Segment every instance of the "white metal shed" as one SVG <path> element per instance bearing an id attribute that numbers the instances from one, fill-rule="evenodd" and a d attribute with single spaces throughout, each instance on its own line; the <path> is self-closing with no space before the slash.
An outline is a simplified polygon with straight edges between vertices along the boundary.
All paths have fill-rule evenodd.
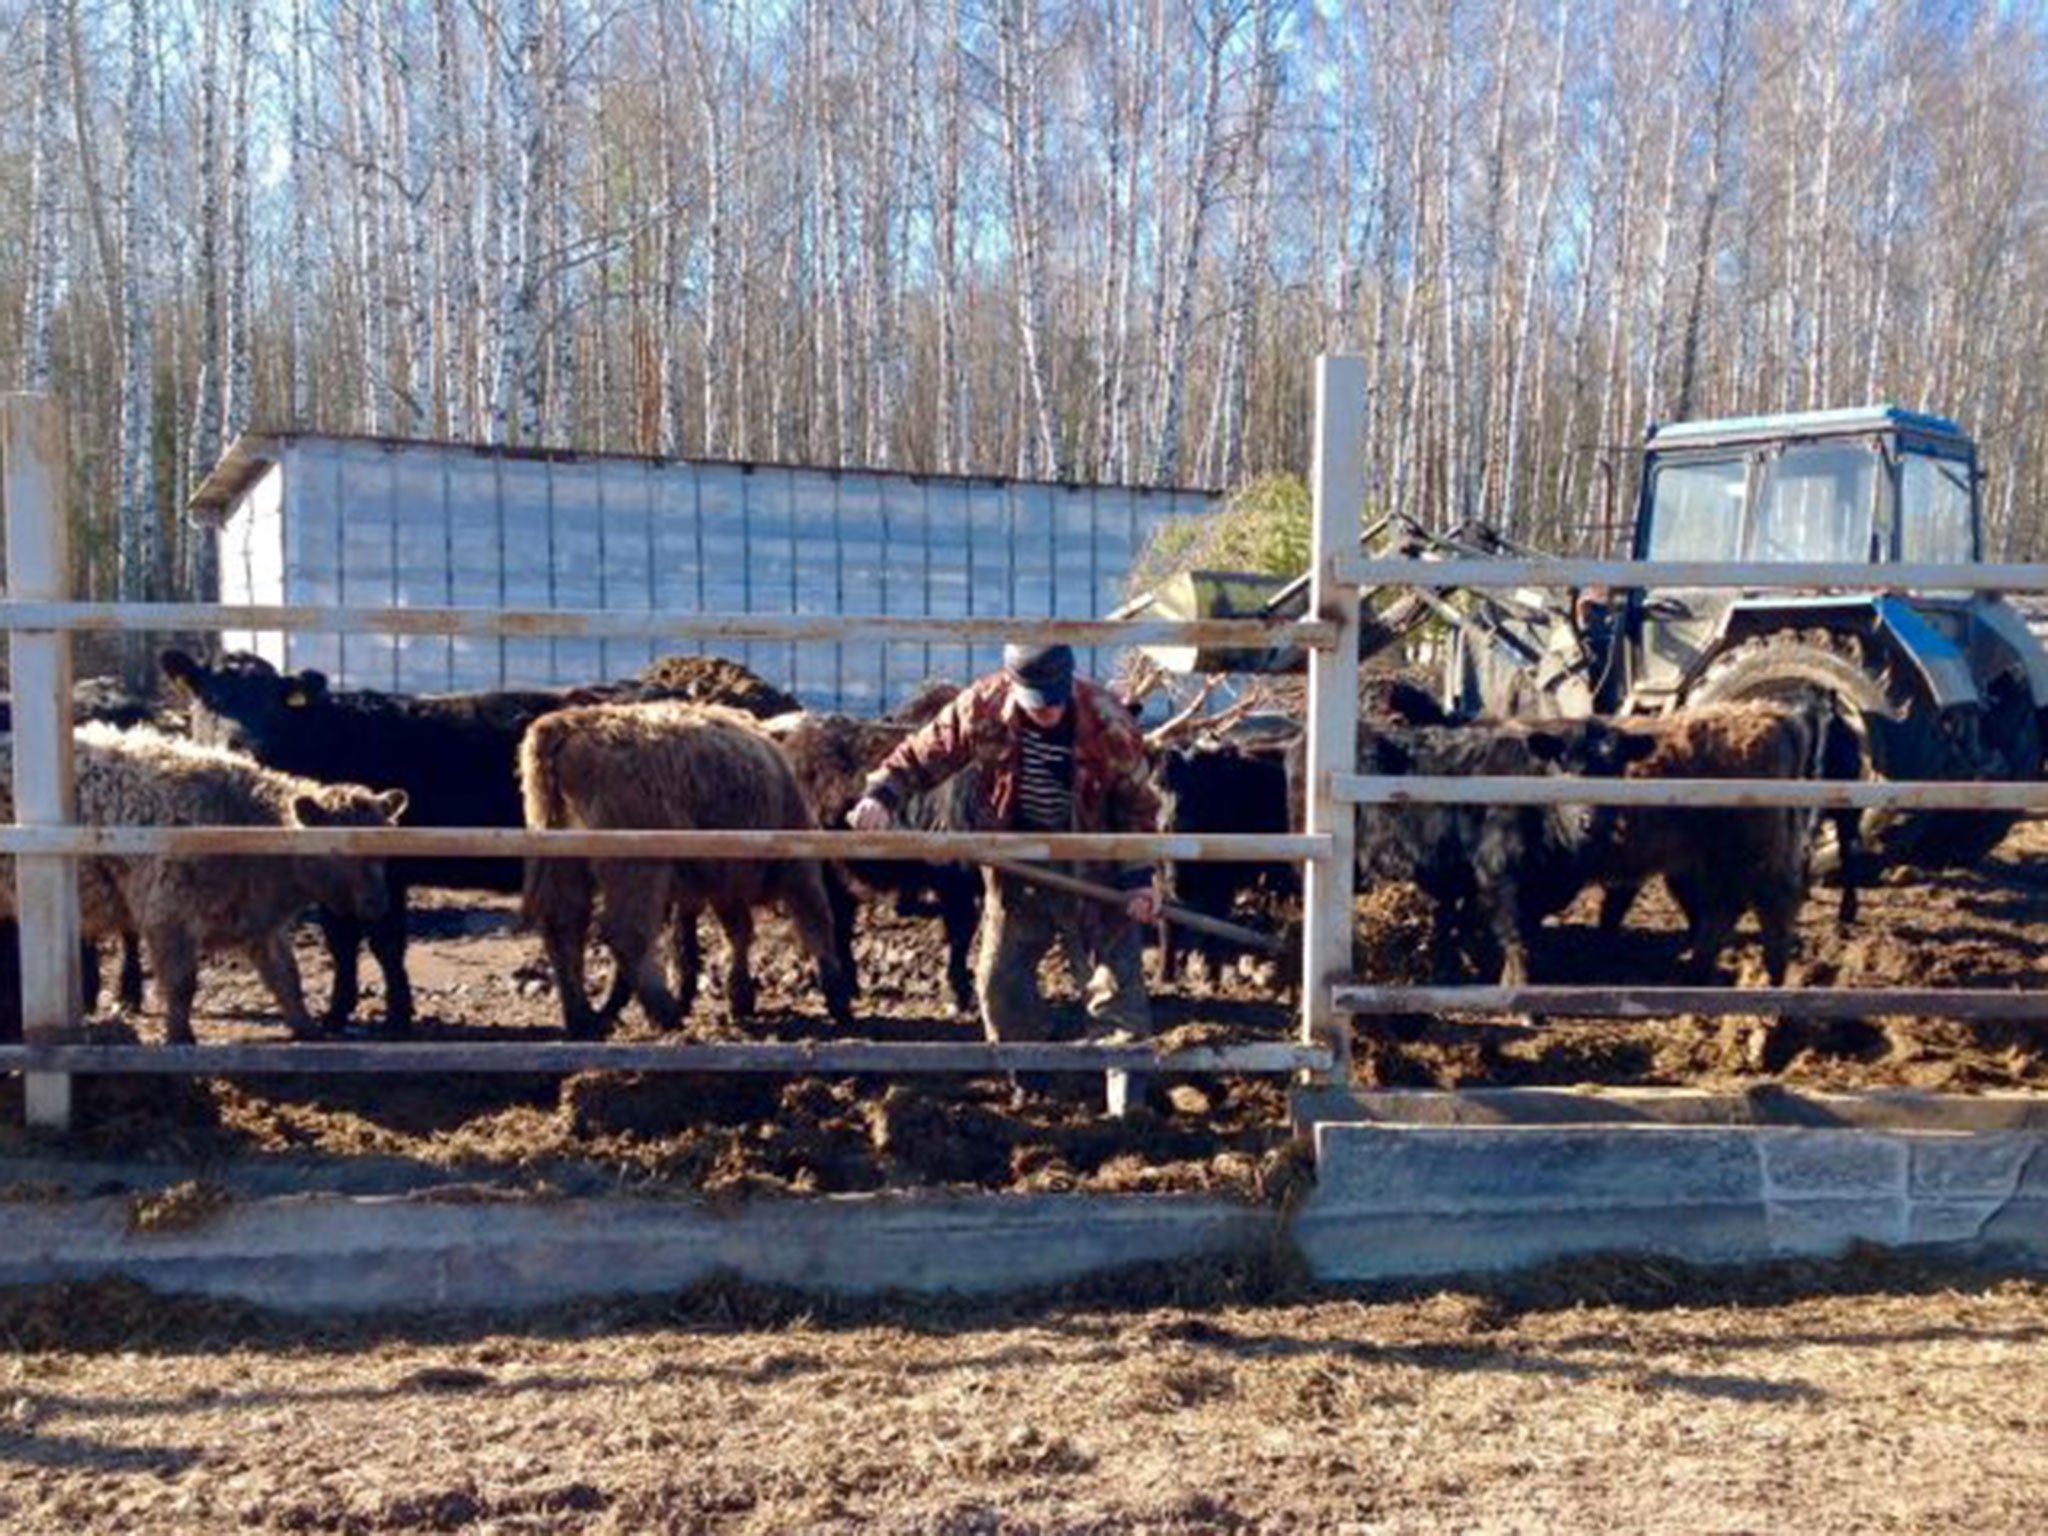
<path id="1" fill-rule="evenodd" d="M 1116 605 L 1132 563 L 1162 519 L 1214 510 L 1216 493 L 504 448 L 303 433 L 250 433 L 239 438 L 193 499 L 194 516 L 218 527 L 222 602 L 752 613 L 1100 617 Z M 413 692 L 584 683 L 630 675 L 659 653 L 703 646 L 637 641 L 258 633 L 226 633 L 223 644 L 257 651 L 284 668 L 319 667 L 337 685 Z M 874 713 L 933 675 L 962 679 L 998 664 L 999 649 L 934 643 L 732 643 L 722 649 L 815 706 Z"/>

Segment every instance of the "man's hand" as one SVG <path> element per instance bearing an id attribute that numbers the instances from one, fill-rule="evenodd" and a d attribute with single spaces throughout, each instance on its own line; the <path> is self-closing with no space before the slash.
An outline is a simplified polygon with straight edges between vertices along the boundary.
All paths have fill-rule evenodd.
<path id="1" fill-rule="evenodd" d="M 1131 921 L 1140 925 L 1148 926 L 1158 921 L 1163 901 L 1156 882 L 1148 887 L 1131 893 L 1127 900 L 1125 909 L 1127 916 Z"/>
<path id="2" fill-rule="evenodd" d="M 885 831 L 893 825 L 893 813 L 887 805 L 872 796 L 864 796 L 847 815 L 847 824 L 856 831 L 868 832 Z"/>

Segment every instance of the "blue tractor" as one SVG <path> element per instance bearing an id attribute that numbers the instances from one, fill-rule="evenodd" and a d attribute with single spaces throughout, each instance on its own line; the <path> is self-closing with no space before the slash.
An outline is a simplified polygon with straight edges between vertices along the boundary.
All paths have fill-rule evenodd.
<path id="1" fill-rule="evenodd" d="M 2048 712 L 2048 652 L 2002 595 L 1942 589 L 1938 571 L 1984 559 L 1980 474 L 1974 441 L 1947 418 L 1886 406 L 1702 421 L 1654 427 L 1646 441 L 1631 547 L 1634 559 L 1664 562 L 1841 563 L 1871 566 L 1874 591 L 1635 587 L 1576 594 L 1502 593 L 1466 604 L 1453 641 L 1448 689 L 1453 705 L 1475 713 L 1658 713 L 1692 703 L 1828 694 L 1861 736 L 1871 773 L 1888 779 L 2038 779 Z M 1989 812 L 1872 815 L 1865 834 L 1882 858 L 1934 866 L 1972 863 L 2001 838 L 2014 818 Z M 1891 565 L 1917 567 L 1910 582 L 1887 583 L 1882 569 Z"/>

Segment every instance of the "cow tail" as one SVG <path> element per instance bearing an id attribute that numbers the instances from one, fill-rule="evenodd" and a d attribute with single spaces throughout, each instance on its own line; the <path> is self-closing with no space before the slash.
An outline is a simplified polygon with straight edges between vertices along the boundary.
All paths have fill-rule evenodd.
<path id="1" fill-rule="evenodd" d="M 543 717 L 528 728 L 521 740 L 518 763 L 525 825 L 529 829 L 561 829 L 569 824 L 569 808 L 562 788 L 560 758 L 572 734 L 553 719 Z M 530 857 L 525 860 L 522 884 L 522 922 L 531 928 L 541 921 L 551 885 L 565 870 L 554 869 L 561 861 Z"/>

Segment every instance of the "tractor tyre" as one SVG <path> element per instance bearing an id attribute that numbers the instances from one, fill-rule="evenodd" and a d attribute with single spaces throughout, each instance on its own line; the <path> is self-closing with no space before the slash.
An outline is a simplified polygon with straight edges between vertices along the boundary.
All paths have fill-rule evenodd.
<path id="1" fill-rule="evenodd" d="M 2030 779 L 2038 776 L 2042 757 L 2039 726 L 2023 683 L 2016 689 L 1993 686 L 1987 708 L 1955 711 L 1945 720 L 1909 670 L 1861 635 L 1815 628 L 1759 635 L 1730 647 L 1710 662 L 1686 696 L 1686 703 L 1774 700 L 1788 702 L 1828 693 L 1861 739 L 1869 777 L 1895 780 Z M 2006 812 L 1866 812 L 1862 828 L 1865 850 L 1875 867 L 1904 863 L 1927 869 L 1974 865 L 2000 842 L 2018 818 Z M 1832 874 L 1837 857 L 1826 818 L 1817 867 Z"/>

